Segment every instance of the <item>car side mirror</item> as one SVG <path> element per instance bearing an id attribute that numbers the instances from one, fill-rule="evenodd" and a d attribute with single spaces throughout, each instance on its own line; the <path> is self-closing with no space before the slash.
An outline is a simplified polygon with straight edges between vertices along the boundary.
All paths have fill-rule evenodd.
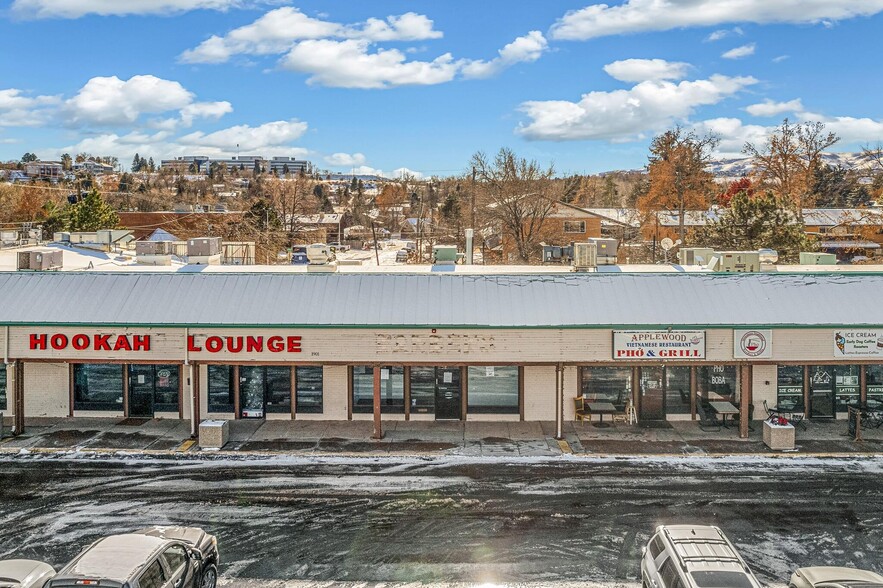
<path id="1" fill-rule="evenodd" d="M 647 549 L 647 547 L 645 546 L 641 548 L 641 550 L 642 556 L 646 555 Z"/>
<path id="2" fill-rule="evenodd" d="M 203 559 L 203 555 L 200 550 L 194 548 L 190 550 L 190 554 L 191 558 L 197 561 L 202 561 Z"/>

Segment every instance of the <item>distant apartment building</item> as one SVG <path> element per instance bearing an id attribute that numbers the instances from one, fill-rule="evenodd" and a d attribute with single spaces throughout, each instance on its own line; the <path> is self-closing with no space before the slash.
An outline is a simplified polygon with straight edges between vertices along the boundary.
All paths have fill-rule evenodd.
<path id="1" fill-rule="evenodd" d="M 24 173 L 30 179 L 54 180 L 61 179 L 64 175 L 63 163 L 50 161 L 35 161 L 24 164 Z"/>
<path id="2" fill-rule="evenodd" d="M 228 159 L 216 158 L 211 158 L 207 156 L 184 156 L 169 160 L 162 160 L 161 165 L 162 169 L 170 169 L 180 172 L 208 173 L 212 164 L 224 165 L 227 170 L 238 169 L 249 171 L 255 170 L 256 165 L 260 165 L 261 170 L 278 174 L 287 173 L 291 174 L 306 173 L 310 171 L 311 163 L 305 160 L 297 160 L 292 157 L 279 156 L 268 159 L 261 156 L 235 156 Z"/>
<path id="3" fill-rule="evenodd" d="M 113 166 L 111 165 L 96 161 L 88 160 L 80 162 L 76 162 L 72 164 L 73 172 L 84 171 L 94 175 L 112 173 L 115 171 Z"/>

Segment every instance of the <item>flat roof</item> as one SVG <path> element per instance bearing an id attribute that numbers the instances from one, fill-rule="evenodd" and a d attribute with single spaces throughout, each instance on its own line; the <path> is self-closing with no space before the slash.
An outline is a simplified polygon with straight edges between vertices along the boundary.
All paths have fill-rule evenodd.
<path id="1" fill-rule="evenodd" d="M 879 305 L 879 292 L 883 290 L 883 274 L 657 274 L 624 273 L 484 275 L 438 274 L 410 274 L 144 273 L 61 272 L 53 273 L 0 272 L 0 325 L 51 325 L 353 328 L 639 328 L 820 327 L 873 327 L 883 325 L 883 305 Z"/>

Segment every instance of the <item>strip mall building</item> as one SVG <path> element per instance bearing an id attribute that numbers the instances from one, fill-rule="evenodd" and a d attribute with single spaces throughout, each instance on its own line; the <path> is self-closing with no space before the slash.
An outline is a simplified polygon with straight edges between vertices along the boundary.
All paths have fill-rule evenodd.
<path id="1" fill-rule="evenodd" d="M 485 275 L 440 274 L 130 273 L 19 273 L 0 273 L 0 343 L 7 369 L 0 371 L 0 407 L 21 431 L 29 417 L 130 417 L 254 419 L 389 420 L 517 420 L 561 422 L 574 419 L 574 396 L 612 403 L 621 410 L 631 399 L 640 423 L 695 419 L 703 401 L 727 400 L 755 419 L 764 417 L 762 402 L 805 406 L 810 419 L 844 418 L 848 403 L 883 399 L 883 274 L 627 274 L 539 274 Z"/>

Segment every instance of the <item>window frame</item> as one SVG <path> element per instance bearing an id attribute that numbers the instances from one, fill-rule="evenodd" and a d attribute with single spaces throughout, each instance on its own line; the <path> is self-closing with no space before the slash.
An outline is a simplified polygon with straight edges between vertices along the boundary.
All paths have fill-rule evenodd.
<path id="1" fill-rule="evenodd" d="M 465 373 L 465 388 L 467 392 L 467 405 L 466 410 L 467 414 L 521 415 L 523 389 L 522 384 L 523 375 L 520 366 L 514 365 L 492 366 L 483 366 L 466 366 Z M 476 395 L 475 382 L 470 375 L 471 370 L 485 370 L 489 367 L 493 367 L 495 371 L 502 369 L 510 369 L 515 370 L 515 401 L 514 405 L 474 405 L 472 403 Z M 494 376 L 483 376 L 483 378 L 496 377 L 496 372 Z M 461 395 L 464 386 L 461 380 Z"/>
<path id="2" fill-rule="evenodd" d="M 160 560 L 159 555 L 147 564 L 139 575 L 137 580 L 139 588 L 163 588 L 170 578 L 168 577 L 169 573 L 164 564 Z M 144 578 L 153 566 L 156 565 L 160 571 L 160 583 L 157 585 L 152 585 L 148 586 L 143 583 Z"/>
<path id="3" fill-rule="evenodd" d="M 562 224 L 563 226 L 563 232 L 566 234 L 585 234 L 587 230 L 587 224 L 586 220 L 564 220 Z M 568 228 L 569 225 L 575 225 L 573 224 L 581 225 L 581 230 L 573 230 Z"/>
<path id="4" fill-rule="evenodd" d="M 74 411 L 104 411 L 119 412 L 123 411 L 126 404 L 126 368 L 124 364 L 116 363 L 72 363 L 72 369 L 71 384 L 72 388 L 71 393 Z M 83 369 L 92 368 L 94 366 L 102 366 L 106 368 L 112 367 L 119 370 L 119 402 L 99 402 L 87 400 L 85 401 L 78 399 L 78 372 Z"/>
<path id="5" fill-rule="evenodd" d="M 294 366 L 294 378 L 295 382 L 294 391 L 294 405 L 295 414 L 324 414 L 324 366 Z M 301 407 L 301 372 L 304 370 L 317 370 L 319 375 L 319 381 L 318 396 L 319 400 L 317 405 L 313 404 L 307 405 L 306 409 Z"/>

